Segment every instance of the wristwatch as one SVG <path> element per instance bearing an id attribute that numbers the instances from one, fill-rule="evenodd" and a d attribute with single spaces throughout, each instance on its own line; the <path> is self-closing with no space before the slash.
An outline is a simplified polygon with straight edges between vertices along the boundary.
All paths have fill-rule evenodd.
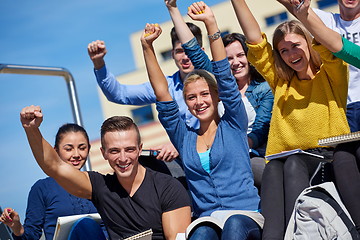
<path id="1" fill-rule="evenodd" d="M 211 40 L 216 40 L 220 38 L 221 37 L 221 33 L 219 29 L 218 31 L 211 35 L 208 35 L 208 38 Z"/>

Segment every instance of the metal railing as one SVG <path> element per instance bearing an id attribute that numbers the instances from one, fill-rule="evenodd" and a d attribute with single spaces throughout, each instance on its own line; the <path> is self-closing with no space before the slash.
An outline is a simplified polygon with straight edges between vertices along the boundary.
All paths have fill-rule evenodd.
<path id="1" fill-rule="evenodd" d="M 9 74 L 19 74 L 32 75 L 55 76 L 60 76 L 65 79 L 68 90 L 74 122 L 82 126 L 82 122 L 77 94 L 75 86 L 75 82 L 73 77 L 71 73 L 67 69 L 58 67 L 31 66 L 27 65 L 5 64 L 0 64 L 0 74 L 8 73 Z M 86 171 L 91 171 L 90 159 L 88 159 L 82 169 Z"/>

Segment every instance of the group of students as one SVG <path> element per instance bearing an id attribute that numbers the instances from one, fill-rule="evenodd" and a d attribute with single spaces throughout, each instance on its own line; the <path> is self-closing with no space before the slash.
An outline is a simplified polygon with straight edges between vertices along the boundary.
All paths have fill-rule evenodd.
<path id="1" fill-rule="evenodd" d="M 106 68 L 104 57 L 107 51 L 104 42 L 98 40 L 88 44 L 88 50 L 99 86 L 109 100 L 117 103 L 141 105 L 155 102 L 161 123 L 167 132 L 171 142 L 153 149 L 161 151 L 157 158 L 168 162 L 179 157 L 183 166 L 191 199 L 181 184 L 170 177 L 143 167 L 138 162 L 142 147 L 139 131 L 135 123 L 128 117 L 113 117 L 106 120 L 101 127 L 101 151 L 104 158 L 114 170 L 114 174 L 103 175 L 95 172 L 84 172 L 78 171 L 86 159 L 90 146 L 86 133 L 83 129 L 59 132 L 54 149 L 43 139 L 39 129 L 42 119 L 41 109 L 37 106 L 25 107 L 21 113 L 21 120 L 35 158 L 40 166 L 50 177 L 34 185 L 30 193 L 26 219 L 23 227 L 17 214 L 12 208 L 6 208 L 0 217 L 0 221 L 11 227 L 15 235 L 23 239 L 38 239 L 43 227 L 48 240 L 52 237 L 57 216 L 65 213 L 55 213 L 54 204 L 47 202 L 50 194 L 57 198 L 72 198 L 57 200 L 62 202 L 77 201 L 82 206 L 86 203 L 89 208 L 68 210 L 67 215 L 94 211 L 93 204 L 101 216 L 111 239 L 125 238 L 150 228 L 154 231 L 153 239 L 175 239 L 177 233 L 184 232 L 192 219 L 209 215 L 216 210 L 248 210 L 253 214 L 232 215 L 226 222 L 221 232 L 211 224 L 198 225 L 191 233 L 189 239 L 283 239 L 297 196 L 306 188 L 319 163 L 318 158 L 306 155 L 293 155 L 284 160 L 272 160 L 265 165 L 263 156 L 279 152 L 299 148 L 324 156 L 326 160 L 332 160 L 337 188 L 359 232 L 360 228 L 360 175 L 358 165 L 360 158 L 360 142 L 339 145 L 336 149 L 318 146 L 318 139 L 350 132 L 349 123 L 352 131 L 360 131 L 356 96 L 348 96 L 348 86 L 355 87 L 353 76 L 360 64 L 359 47 L 326 26 L 310 6 L 310 0 L 279 0 L 298 20 L 285 21 L 275 29 L 271 45 L 244 0 L 230 0 L 244 35 L 235 32 L 222 37 L 212 10 L 203 2 L 195 2 L 188 7 L 188 14 L 192 20 L 204 22 L 210 44 L 211 60 L 202 49 L 201 31 L 195 24 L 185 23 L 174 0 L 164 0 L 174 25 L 171 33 L 173 50 L 172 55 L 179 70 L 172 76 L 164 76 L 156 57 L 153 44 L 162 31 L 158 24 L 147 24 L 141 37 L 141 43 L 149 82 L 139 85 L 121 85 Z M 360 2 L 339 0 L 340 11 L 346 18 L 343 22 L 360 15 Z M 264 226 L 259 226 L 253 217 L 264 218 Z M 34 205 L 35 192 L 39 192 L 36 200 L 42 203 L 41 208 Z M 51 184 L 42 191 L 39 183 Z M 345 61 L 353 66 L 350 75 L 350 86 L 348 65 Z M 260 197 L 257 191 L 261 184 Z M 58 189 L 52 193 L 49 188 Z"/>

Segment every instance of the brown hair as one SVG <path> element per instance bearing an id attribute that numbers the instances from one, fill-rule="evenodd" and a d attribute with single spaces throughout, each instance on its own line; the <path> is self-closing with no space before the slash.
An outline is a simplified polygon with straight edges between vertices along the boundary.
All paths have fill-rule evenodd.
<path id="1" fill-rule="evenodd" d="M 101 143 L 103 148 L 105 149 L 105 145 L 103 140 L 104 136 L 107 132 L 126 131 L 128 130 L 135 129 L 137 134 L 137 138 L 138 144 L 139 146 L 141 143 L 141 138 L 139 130 L 137 126 L 132 119 L 126 116 L 113 116 L 104 121 L 101 127 Z"/>
<path id="2" fill-rule="evenodd" d="M 292 33 L 302 36 L 306 40 L 310 54 L 310 63 L 318 70 L 321 64 L 321 60 L 319 55 L 312 47 L 312 37 L 303 24 L 296 20 L 289 20 L 291 21 L 286 21 L 281 24 L 275 29 L 273 37 L 273 50 L 275 65 L 276 70 L 279 77 L 285 80 L 290 81 L 292 77 L 296 74 L 295 70 L 294 70 L 286 64 L 282 58 L 278 49 L 278 45 L 281 40 L 283 40 L 286 35 Z"/>

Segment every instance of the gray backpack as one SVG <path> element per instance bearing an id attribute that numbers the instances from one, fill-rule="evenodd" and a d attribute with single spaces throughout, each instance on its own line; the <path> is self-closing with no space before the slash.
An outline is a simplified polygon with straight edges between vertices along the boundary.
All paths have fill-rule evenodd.
<path id="1" fill-rule="evenodd" d="M 331 240 L 335 239 L 342 240 L 360 239 L 360 237 L 350 216 L 347 210 L 343 204 L 332 182 L 327 182 L 307 188 L 300 194 L 295 203 L 294 209 L 285 234 L 285 240 L 317 240 L 322 239 Z"/>

